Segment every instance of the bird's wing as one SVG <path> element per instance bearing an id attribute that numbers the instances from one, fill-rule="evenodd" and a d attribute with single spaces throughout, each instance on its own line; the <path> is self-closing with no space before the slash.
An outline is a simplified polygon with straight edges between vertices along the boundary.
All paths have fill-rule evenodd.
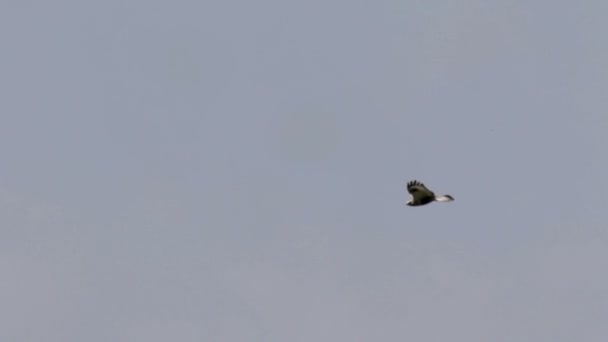
<path id="1" fill-rule="evenodd" d="M 415 201 L 419 201 L 422 199 L 430 197 L 435 197 L 434 193 L 428 189 L 425 185 L 419 182 L 414 180 L 415 181 L 408 182 L 407 185 L 407 189 L 409 193 L 413 196 L 413 200 Z"/>

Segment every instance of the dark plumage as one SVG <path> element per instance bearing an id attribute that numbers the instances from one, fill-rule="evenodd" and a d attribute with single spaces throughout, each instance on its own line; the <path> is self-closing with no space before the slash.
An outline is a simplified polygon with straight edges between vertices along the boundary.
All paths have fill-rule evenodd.
<path id="1" fill-rule="evenodd" d="M 449 202 L 455 200 L 451 195 L 445 195 L 437 196 L 422 183 L 416 180 L 414 180 L 407 183 L 407 188 L 408 192 L 413 196 L 406 204 L 409 206 L 418 206 L 425 205 L 432 202 L 436 201 L 441 202 Z"/>

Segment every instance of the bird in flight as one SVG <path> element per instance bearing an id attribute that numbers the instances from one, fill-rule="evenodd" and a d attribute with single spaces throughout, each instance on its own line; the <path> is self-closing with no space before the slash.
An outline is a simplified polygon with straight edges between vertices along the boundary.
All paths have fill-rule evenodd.
<path id="1" fill-rule="evenodd" d="M 407 203 L 408 206 L 419 206 L 428 204 L 435 201 L 440 202 L 449 202 L 455 199 L 450 195 L 445 195 L 437 196 L 424 185 L 420 182 L 414 180 L 407 183 L 407 188 L 408 192 L 412 195 L 411 199 Z"/>

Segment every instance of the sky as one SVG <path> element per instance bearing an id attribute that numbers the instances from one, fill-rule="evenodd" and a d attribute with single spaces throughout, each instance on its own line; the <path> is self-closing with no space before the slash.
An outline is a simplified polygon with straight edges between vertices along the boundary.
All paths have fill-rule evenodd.
<path id="1" fill-rule="evenodd" d="M 96 1 L 4 1 L 0 6 L 0 92 L 0 340 L 20 342 L 289 341 L 521 341 L 606 341 L 608 334 L 608 178 L 608 3 L 604 1 L 460 1 L 418 0 L 202 1 L 116 0 Z M 456 201 L 408 208 L 406 182 L 416 179 Z"/>

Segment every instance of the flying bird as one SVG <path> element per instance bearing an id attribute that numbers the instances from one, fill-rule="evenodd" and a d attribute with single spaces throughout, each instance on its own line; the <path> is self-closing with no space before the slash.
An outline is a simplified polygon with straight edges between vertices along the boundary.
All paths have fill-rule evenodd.
<path id="1" fill-rule="evenodd" d="M 414 180 L 407 183 L 407 188 L 408 192 L 413 196 L 407 203 L 408 206 L 419 206 L 428 204 L 435 201 L 440 202 L 449 202 L 455 199 L 451 196 L 446 194 L 446 195 L 437 196 L 424 185 L 420 182 Z"/>

